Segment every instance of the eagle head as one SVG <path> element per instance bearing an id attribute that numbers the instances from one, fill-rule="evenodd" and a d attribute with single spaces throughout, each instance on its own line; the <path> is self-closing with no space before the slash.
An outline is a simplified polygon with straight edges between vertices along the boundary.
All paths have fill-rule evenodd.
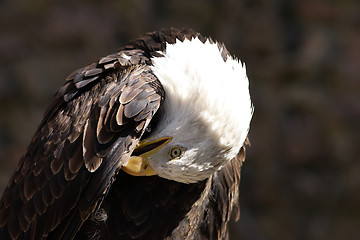
<path id="1" fill-rule="evenodd" d="M 247 136 L 253 111 L 249 90 L 249 84 L 244 64 L 230 55 L 223 45 L 207 40 L 203 42 L 197 38 L 178 40 L 173 44 L 167 43 L 165 51 L 159 53 L 157 57 L 152 57 L 152 63 L 151 70 L 161 83 L 165 93 L 165 99 L 158 112 L 159 117 L 156 127 L 147 138 L 140 141 L 124 170 L 132 175 L 152 175 L 156 174 L 164 178 L 184 183 L 194 183 L 208 178 L 220 169 L 238 154 Z"/>

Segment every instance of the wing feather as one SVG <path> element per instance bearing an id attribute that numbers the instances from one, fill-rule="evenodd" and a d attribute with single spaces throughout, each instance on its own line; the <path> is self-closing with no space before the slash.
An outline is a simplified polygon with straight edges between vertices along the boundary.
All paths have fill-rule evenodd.
<path id="1" fill-rule="evenodd" d="M 149 122 L 159 107 L 162 99 L 153 82 L 157 80 L 148 67 L 144 65 L 130 66 L 123 70 L 112 69 L 113 72 L 102 76 L 105 70 L 99 63 L 89 65 L 70 75 L 67 82 L 57 93 L 55 101 L 47 112 L 26 153 L 21 160 L 17 169 L 0 202 L 0 236 L 9 236 L 13 239 L 25 238 L 34 239 L 43 239 L 48 236 L 55 239 L 65 238 L 72 239 L 82 224 L 96 208 L 112 183 L 118 170 L 126 163 Z M 153 97 L 149 101 L 143 93 L 140 100 L 137 96 L 147 90 L 148 96 L 157 95 L 157 104 L 149 104 Z M 122 57 L 110 55 L 99 61 L 108 64 L 113 61 L 118 61 Z M 137 61 L 142 57 L 138 56 L 126 64 Z M 120 103 L 120 98 L 126 98 L 125 106 Z M 151 114 L 139 114 L 144 111 Z M 122 97 L 123 92 L 126 96 Z"/>

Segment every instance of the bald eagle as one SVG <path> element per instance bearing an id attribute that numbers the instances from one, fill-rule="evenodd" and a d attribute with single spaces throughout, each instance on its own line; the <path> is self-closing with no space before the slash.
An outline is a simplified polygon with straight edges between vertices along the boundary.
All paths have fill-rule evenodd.
<path id="1" fill-rule="evenodd" d="M 191 30 L 170 29 L 145 34 L 114 53 L 76 71 L 68 76 L 65 83 L 57 92 L 25 154 L 21 159 L 4 192 L 0 202 L 0 239 L 223 239 L 228 237 L 227 226 L 232 212 L 238 217 L 238 190 L 240 178 L 240 168 L 245 157 L 245 147 L 253 109 L 249 93 L 248 81 L 244 64 L 231 56 L 224 46 Z"/>

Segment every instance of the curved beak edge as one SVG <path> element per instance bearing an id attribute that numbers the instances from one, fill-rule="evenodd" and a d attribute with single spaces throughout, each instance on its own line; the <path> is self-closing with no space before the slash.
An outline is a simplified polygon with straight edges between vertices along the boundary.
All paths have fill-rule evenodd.
<path id="1" fill-rule="evenodd" d="M 131 156 L 126 166 L 122 166 L 122 170 L 131 175 L 136 176 L 150 176 L 157 175 L 156 171 L 152 168 L 148 161 L 148 157 L 153 154 L 159 151 L 165 145 L 172 140 L 172 137 L 164 137 L 151 141 L 145 140 L 140 142 L 135 148 L 133 154 L 142 153 L 137 156 Z"/>
<path id="2" fill-rule="evenodd" d="M 122 167 L 122 170 L 131 175 L 136 176 L 150 176 L 155 175 L 157 174 L 153 168 L 148 164 L 146 159 L 144 157 L 140 156 L 131 156 L 127 165 Z"/>

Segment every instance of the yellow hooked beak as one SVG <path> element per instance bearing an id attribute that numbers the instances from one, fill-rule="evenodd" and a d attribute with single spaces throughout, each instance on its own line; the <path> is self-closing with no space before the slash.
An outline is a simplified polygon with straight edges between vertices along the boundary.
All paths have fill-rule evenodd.
<path id="1" fill-rule="evenodd" d="M 158 174 L 154 170 L 150 165 L 148 159 L 151 155 L 159 151 L 165 145 L 172 140 L 172 137 L 164 137 L 152 141 L 146 140 L 140 141 L 134 150 L 126 166 L 123 166 L 122 169 L 127 173 L 134 176 L 152 176 Z"/>

